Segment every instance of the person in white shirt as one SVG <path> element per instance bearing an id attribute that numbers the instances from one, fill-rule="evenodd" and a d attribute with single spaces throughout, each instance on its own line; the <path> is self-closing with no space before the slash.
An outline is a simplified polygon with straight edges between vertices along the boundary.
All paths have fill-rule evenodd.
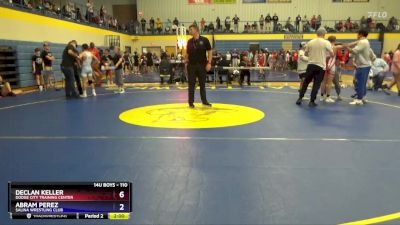
<path id="1" fill-rule="evenodd" d="M 369 72 L 371 68 L 372 62 L 376 57 L 372 50 L 371 50 L 369 41 L 367 39 L 368 31 L 364 30 L 360 30 L 358 33 L 358 41 L 352 43 L 347 46 L 348 50 L 354 55 L 354 59 L 356 70 L 355 77 L 357 81 L 356 89 L 357 95 L 357 99 L 350 103 L 352 105 L 362 105 L 367 102 L 365 98 L 366 96 L 366 89 L 368 78 Z"/>
<path id="2" fill-rule="evenodd" d="M 306 75 L 306 71 L 308 63 L 308 58 L 305 54 L 305 47 L 307 43 L 305 42 L 301 42 L 299 52 L 298 64 L 297 71 L 299 75 L 300 81 L 301 79 L 299 91 L 300 92 L 302 86 Z"/>
<path id="3" fill-rule="evenodd" d="M 324 39 L 327 32 L 324 28 L 319 28 L 316 33 L 318 37 L 308 42 L 305 49 L 306 54 L 309 60 L 306 72 L 306 77 L 304 81 L 300 91 L 298 100 L 296 102 L 297 105 L 301 105 L 304 96 L 311 81 L 313 81 L 313 86 L 310 99 L 309 106 L 312 107 L 316 107 L 317 105 L 315 102 L 317 95 L 324 77 L 326 66 L 326 59 L 328 56 L 333 57 L 334 53 L 330 42 Z"/>

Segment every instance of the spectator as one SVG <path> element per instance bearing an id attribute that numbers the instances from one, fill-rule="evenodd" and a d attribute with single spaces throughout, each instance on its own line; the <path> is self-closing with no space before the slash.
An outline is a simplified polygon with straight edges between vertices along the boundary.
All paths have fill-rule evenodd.
<path id="1" fill-rule="evenodd" d="M 123 71 L 124 71 L 124 75 L 126 76 L 130 75 L 131 71 L 131 65 L 132 65 L 130 53 L 127 51 L 125 51 L 123 56 L 124 60 Z"/>
<path id="2" fill-rule="evenodd" d="M 397 85 L 398 95 L 399 97 L 400 95 L 400 43 L 397 48 L 393 54 L 391 70 L 392 74 L 393 72 L 394 79 L 389 86 L 385 85 L 384 86 L 390 90 L 394 85 Z"/>
<path id="3" fill-rule="evenodd" d="M 179 22 L 176 16 L 175 19 L 173 21 L 173 26 L 174 24 L 177 28 L 179 26 Z"/>
<path id="4" fill-rule="evenodd" d="M 353 30 L 353 25 L 351 21 L 351 20 L 350 16 L 346 21 L 345 25 L 344 25 L 347 31 L 348 30 L 350 31 Z"/>
<path id="5" fill-rule="evenodd" d="M 227 31 L 229 33 L 230 32 L 231 20 L 229 16 L 227 16 L 225 20 L 226 33 Z"/>
<path id="6" fill-rule="evenodd" d="M 277 30 L 278 27 L 277 27 L 279 19 L 279 18 L 276 13 L 275 13 L 272 19 L 273 21 L 273 31 L 276 32 L 277 32 L 278 28 Z"/>
<path id="7" fill-rule="evenodd" d="M 295 30 L 292 24 L 291 23 L 291 17 L 287 17 L 289 18 L 287 20 L 284 28 L 288 31 L 293 32 L 295 32 Z"/>
<path id="8" fill-rule="evenodd" d="M 142 18 L 140 22 L 141 22 L 142 34 L 145 34 L 146 32 L 146 24 L 147 20 L 146 22 L 145 18 Z"/>
<path id="9" fill-rule="evenodd" d="M 46 41 L 43 45 L 43 50 L 41 54 L 41 58 L 43 59 L 43 63 L 44 67 L 43 70 L 43 74 L 45 85 L 44 83 L 45 90 L 47 90 L 49 86 L 53 86 L 54 78 L 53 68 L 52 65 L 53 61 L 55 61 L 55 57 L 52 54 L 50 50 L 50 44 L 47 42 Z"/>
<path id="10" fill-rule="evenodd" d="M 258 25 L 257 21 L 254 21 L 253 25 L 252 23 L 252 32 L 255 33 L 257 32 L 258 26 Z"/>
<path id="11" fill-rule="evenodd" d="M 249 33 L 251 28 L 251 24 L 250 26 L 249 22 L 246 22 L 248 23 L 244 25 L 244 31 L 245 33 Z"/>
<path id="12" fill-rule="evenodd" d="M 90 0 L 88 0 L 86 4 L 87 9 L 86 10 L 86 20 L 91 23 L 95 21 L 93 21 L 94 13 L 93 2 Z"/>
<path id="13" fill-rule="evenodd" d="M 172 29 L 172 23 L 170 19 L 167 19 L 165 26 L 165 31 L 168 35 L 171 31 Z"/>
<path id="14" fill-rule="evenodd" d="M 136 32 L 137 28 L 136 30 L 136 25 L 134 21 L 132 20 L 130 20 L 128 27 L 128 31 L 133 34 L 137 34 Z"/>
<path id="15" fill-rule="evenodd" d="M 114 64 L 115 68 L 115 84 L 117 85 L 118 89 L 117 93 L 121 94 L 125 93 L 124 86 L 123 75 L 123 71 L 124 59 L 122 55 L 119 47 L 114 47 L 114 50 L 115 54 L 112 60 Z"/>
<path id="16" fill-rule="evenodd" d="M 400 29 L 399 26 L 397 19 L 395 17 L 391 17 L 389 21 L 387 26 L 387 30 L 391 32 L 394 31 L 398 31 Z"/>
<path id="17" fill-rule="evenodd" d="M 216 29 L 219 31 L 222 30 L 221 23 L 221 21 L 219 17 L 217 17 L 216 22 L 216 27 L 217 25 Z"/>
<path id="18" fill-rule="evenodd" d="M 365 17 L 366 16 L 362 16 L 361 20 L 360 18 L 360 23 L 361 29 L 367 29 L 368 25 L 367 20 Z"/>
<path id="19" fill-rule="evenodd" d="M 100 15 L 99 13 L 101 19 L 104 21 L 105 21 L 107 15 L 107 11 L 104 5 L 101 5 L 100 11 Z"/>
<path id="20" fill-rule="evenodd" d="M 74 2 L 70 1 L 69 3 L 69 7 L 71 11 L 71 18 L 75 20 L 77 19 L 76 10 L 76 6 Z"/>
<path id="21" fill-rule="evenodd" d="M 76 8 L 76 20 L 79 21 L 84 21 L 84 20 L 80 11 L 80 8 Z"/>
<path id="22" fill-rule="evenodd" d="M 101 70 L 105 72 L 107 83 L 107 85 L 109 85 L 113 84 L 112 73 L 111 67 L 112 63 L 112 59 L 113 59 L 111 55 L 110 56 L 110 51 L 109 49 L 105 49 L 104 54 L 101 59 Z"/>
<path id="23" fill-rule="evenodd" d="M 235 13 L 235 17 L 232 19 L 234 24 L 234 32 L 237 33 L 238 33 L 239 23 L 240 19 Z"/>
<path id="24" fill-rule="evenodd" d="M 43 60 L 41 56 L 41 52 L 39 48 L 36 48 L 32 57 L 32 70 L 33 74 L 35 77 L 36 83 L 38 87 L 39 91 L 43 91 L 44 80 L 43 77 L 42 73 L 43 67 Z"/>
<path id="25" fill-rule="evenodd" d="M 263 32 L 264 30 L 264 20 L 265 20 L 262 14 L 259 19 L 260 28 L 260 32 Z"/>
<path id="26" fill-rule="evenodd" d="M 161 85 L 164 84 L 164 77 L 169 77 L 169 79 L 168 83 L 171 83 L 172 78 L 171 75 L 172 71 L 172 67 L 170 61 L 166 55 L 165 55 L 161 57 L 161 60 L 159 68 L 160 68 L 160 81 Z"/>
<path id="27" fill-rule="evenodd" d="M 160 19 L 161 18 L 157 18 L 156 23 L 156 28 L 158 32 L 158 34 L 162 34 L 161 33 L 163 29 L 163 25 Z"/>
<path id="28" fill-rule="evenodd" d="M 340 21 L 339 22 L 337 25 L 336 29 L 341 32 L 345 32 L 346 28 L 343 23 L 344 22 Z"/>
<path id="29" fill-rule="evenodd" d="M 210 24 L 208 26 L 208 32 L 214 33 L 215 27 L 214 29 L 214 25 L 211 21 Z"/>
<path id="30" fill-rule="evenodd" d="M 311 26 L 315 31 L 316 29 L 317 23 L 317 19 L 315 15 L 313 15 L 313 17 L 311 19 Z"/>
<path id="31" fill-rule="evenodd" d="M 148 71 L 151 72 L 153 71 L 154 62 L 153 61 L 153 55 L 149 50 L 146 54 L 147 64 L 146 64 L 148 68 Z"/>
<path id="32" fill-rule="evenodd" d="M 149 22 L 151 34 L 154 34 L 155 25 L 155 21 L 153 17 L 152 16 Z"/>
<path id="33" fill-rule="evenodd" d="M 317 30 L 321 27 L 322 23 L 322 19 L 321 15 L 318 15 L 316 22 L 316 30 Z"/>
<path id="34" fill-rule="evenodd" d="M 242 88 L 243 84 L 245 75 L 247 78 L 247 83 L 249 87 L 251 85 L 250 80 L 250 70 L 243 69 L 245 70 L 241 70 L 239 84 Z M 248 56 L 244 56 L 242 59 L 242 60 L 239 65 L 241 67 L 251 67 L 252 65 L 251 61 Z"/>
<path id="35" fill-rule="evenodd" d="M 172 28 L 172 32 L 175 33 L 178 28 L 178 26 L 173 23 Z"/>
<path id="36" fill-rule="evenodd" d="M 369 16 L 366 20 L 367 25 L 367 29 L 369 32 L 372 26 L 373 20 L 371 17 L 370 17 Z"/>
<path id="37" fill-rule="evenodd" d="M 299 13 L 297 17 L 296 16 L 295 28 L 296 32 L 299 32 L 300 30 L 300 24 L 302 20 L 301 16 L 300 15 Z"/>
<path id="38" fill-rule="evenodd" d="M 139 69 L 139 53 L 138 55 L 137 51 L 135 51 L 133 57 L 134 74 L 137 75 L 139 75 L 140 74 Z"/>
<path id="39" fill-rule="evenodd" d="M 272 32 L 271 19 L 272 21 L 272 19 L 269 13 L 268 13 L 266 17 L 265 16 L 266 27 L 266 31 L 268 32 Z"/>
<path id="40" fill-rule="evenodd" d="M 204 33 L 205 29 L 205 26 L 206 22 L 204 18 L 202 18 L 200 22 L 201 33 Z"/>
<path id="41" fill-rule="evenodd" d="M 2 76 L 0 74 L 0 99 L 1 97 L 10 96 L 15 96 L 17 95 L 13 92 L 9 83 L 3 80 Z"/>
<path id="42" fill-rule="evenodd" d="M 302 24 L 303 32 L 309 32 L 308 28 L 309 26 L 309 22 L 307 18 L 307 14 L 306 16 L 305 14 L 302 20 Z"/>

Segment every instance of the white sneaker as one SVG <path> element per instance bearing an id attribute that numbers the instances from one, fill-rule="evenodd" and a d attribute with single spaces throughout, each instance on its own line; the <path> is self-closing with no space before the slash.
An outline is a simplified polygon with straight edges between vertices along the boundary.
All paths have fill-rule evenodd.
<path id="1" fill-rule="evenodd" d="M 321 96 L 320 101 L 322 102 L 326 101 L 326 97 L 325 96 Z"/>
<path id="2" fill-rule="evenodd" d="M 43 90 L 43 86 L 41 84 L 39 87 L 39 91 L 42 92 Z"/>
<path id="3" fill-rule="evenodd" d="M 353 105 L 363 105 L 364 104 L 363 101 L 358 99 L 354 99 L 353 101 L 348 104 Z"/>
<path id="4" fill-rule="evenodd" d="M 369 101 L 365 98 L 362 99 L 363 104 L 369 103 L 367 102 Z"/>
<path id="5" fill-rule="evenodd" d="M 121 88 L 119 93 L 121 94 L 125 93 L 125 90 L 122 88 Z"/>
<path id="6" fill-rule="evenodd" d="M 97 96 L 96 92 L 93 88 L 92 93 L 93 96 Z"/>
<path id="7" fill-rule="evenodd" d="M 335 99 L 334 101 L 331 97 L 329 97 L 325 99 L 325 102 L 330 103 L 335 103 Z"/>

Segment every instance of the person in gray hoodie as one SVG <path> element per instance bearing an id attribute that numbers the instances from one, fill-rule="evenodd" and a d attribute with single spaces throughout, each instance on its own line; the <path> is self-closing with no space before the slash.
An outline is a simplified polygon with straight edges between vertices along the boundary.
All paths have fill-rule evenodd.
<path id="1" fill-rule="evenodd" d="M 367 38 L 368 36 L 368 31 L 364 30 L 360 30 L 358 33 L 358 41 L 352 43 L 347 45 L 347 47 L 350 52 L 354 57 L 354 61 L 356 69 L 355 77 L 357 81 L 356 87 L 357 97 L 354 101 L 349 104 L 353 105 L 363 105 L 366 101 L 366 93 L 367 89 L 366 87 L 370 70 L 373 62 L 376 57 L 370 46 L 370 44 Z"/>

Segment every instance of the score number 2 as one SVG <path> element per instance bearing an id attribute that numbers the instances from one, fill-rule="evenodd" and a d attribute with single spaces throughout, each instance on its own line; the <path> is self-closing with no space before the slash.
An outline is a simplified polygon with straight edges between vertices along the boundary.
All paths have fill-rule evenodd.
<path id="1" fill-rule="evenodd" d="M 119 193 L 119 196 L 122 200 L 125 196 L 124 191 L 122 191 Z M 119 209 L 120 211 L 124 211 L 124 204 L 120 204 L 120 208 Z"/>

